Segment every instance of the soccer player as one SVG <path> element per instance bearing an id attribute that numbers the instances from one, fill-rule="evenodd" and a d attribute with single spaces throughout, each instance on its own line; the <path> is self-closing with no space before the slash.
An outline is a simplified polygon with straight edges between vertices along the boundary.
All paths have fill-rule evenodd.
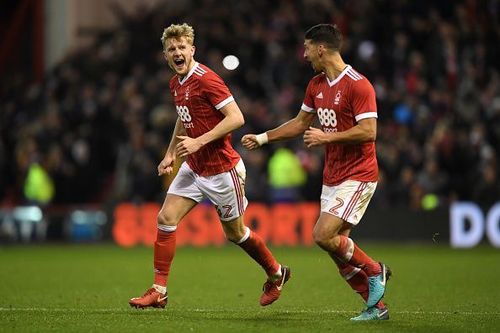
<path id="1" fill-rule="evenodd" d="M 278 263 L 260 237 L 243 224 L 243 214 L 248 203 L 244 193 L 245 167 L 239 155 L 233 148 L 230 142 L 230 133 L 244 124 L 244 118 L 237 104 L 223 80 L 209 68 L 195 61 L 194 29 L 185 23 L 181 25 L 171 25 L 165 29 L 161 39 L 166 60 L 175 74 L 170 81 L 170 90 L 178 116 L 175 128 L 170 143 L 163 159 L 158 166 L 158 175 L 169 174 L 173 172 L 174 161 L 178 158 L 188 158 L 182 164 L 169 189 L 157 219 L 158 224 L 157 237 L 154 247 L 154 284 L 143 296 L 130 299 L 129 303 L 132 307 L 141 308 L 149 307 L 164 308 L 167 303 L 167 284 L 170 268 L 176 249 L 176 228 L 181 219 L 194 207 L 205 198 L 209 199 L 217 210 L 226 238 L 239 246 L 264 269 L 268 277 L 265 283 L 260 301 L 261 306 L 269 305 L 279 298 L 282 288 L 291 275 L 289 268 Z"/>
<path id="2" fill-rule="evenodd" d="M 367 308 L 351 320 L 379 320 L 388 319 L 388 311 L 381 300 L 384 294 L 386 280 L 390 272 L 384 264 L 375 261 L 359 248 L 349 236 L 353 227 L 357 225 L 362 217 L 376 188 L 378 176 L 378 168 L 375 149 L 377 110 L 374 88 L 366 78 L 344 62 L 340 54 L 342 35 L 336 26 L 328 24 L 319 24 L 309 29 L 305 34 L 304 57 L 319 74 L 312 78 L 307 87 L 303 103 L 297 116 L 278 127 L 261 134 L 248 134 L 242 137 L 242 145 L 248 149 L 254 149 L 269 142 L 296 137 L 303 134 L 304 143 L 309 147 L 324 145 L 326 150 L 321 199 L 321 213 L 313 231 L 313 237 L 316 243 L 331 256 L 338 267 L 340 273 L 347 282 L 366 302 Z M 322 129 L 311 127 L 317 114 Z"/>

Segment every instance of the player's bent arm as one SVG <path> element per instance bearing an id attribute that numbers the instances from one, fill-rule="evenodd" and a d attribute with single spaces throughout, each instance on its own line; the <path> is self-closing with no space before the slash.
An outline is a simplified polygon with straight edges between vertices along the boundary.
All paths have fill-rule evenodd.
<path id="1" fill-rule="evenodd" d="M 288 139 L 296 137 L 304 133 L 305 130 L 309 128 L 313 121 L 314 121 L 315 113 L 311 113 L 300 110 L 296 117 L 286 122 L 278 127 L 263 133 L 267 135 L 267 141 L 269 142 Z"/>
<path id="2" fill-rule="evenodd" d="M 348 130 L 340 132 L 328 133 L 328 143 L 353 144 L 357 144 L 369 142 L 373 142 L 376 140 L 377 130 L 377 118 L 367 118 L 359 121 L 357 125 L 353 127 Z"/>
<path id="3" fill-rule="evenodd" d="M 179 117 L 178 117 L 175 124 L 174 131 L 167 150 L 166 155 L 169 155 L 174 156 L 176 147 L 179 142 L 178 136 L 185 135 L 186 135 L 186 131 Z"/>
<path id="4" fill-rule="evenodd" d="M 181 135 L 185 135 L 186 131 L 180 119 L 177 118 L 176 124 L 168 147 L 164 157 L 157 167 L 158 172 L 158 176 L 161 176 L 165 174 L 171 174 L 174 169 L 173 165 L 176 159 L 176 147 L 179 141 L 180 141 L 178 137 Z"/>
<path id="5" fill-rule="evenodd" d="M 198 138 L 200 142 L 203 146 L 207 144 L 228 134 L 244 125 L 245 121 L 242 113 L 236 102 L 232 101 L 220 109 L 219 110 L 225 117 L 211 130 L 202 135 Z"/>

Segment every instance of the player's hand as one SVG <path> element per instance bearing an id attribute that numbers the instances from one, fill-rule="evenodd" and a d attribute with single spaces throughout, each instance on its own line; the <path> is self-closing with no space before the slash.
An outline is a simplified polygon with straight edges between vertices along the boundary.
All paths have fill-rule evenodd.
<path id="1" fill-rule="evenodd" d="M 179 135 L 178 134 L 177 139 L 181 141 L 177 144 L 176 148 L 176 152 L 177 156 L 181 157 L 185 157 L 190 154 L 197 152 L 203 145 L 197 138 L 192 138 L 188 136 L 183 136 Z"/>
<path id="2" fill-rule="evenodd" d="M 260 147 L 255 134 L 247 134 L 242 137 L 241 142 L 244 148 L 245 147 L 247 149 L 252 150 L 257 148 Z"/>
<path id="3" fill-rule="evenodd" d="M 162 161 L 159 164 L 157 168 L 158 172 L 158 176 L 164 175 L 166 172 L 166 174 L 170 174 L 172 173 L 174 168 L 173 168 L 175 160 L 175 155 L 166 154 Z"/>
<path id="4" fill-rule="evenodd" d="M 328 142 L 327 138 L 327 134 L 321 130 L 317 128 L 311 127 L 304 132 L 303 140 L 304 138 L 304 142 L 308 148 L 324 144 Z"/>

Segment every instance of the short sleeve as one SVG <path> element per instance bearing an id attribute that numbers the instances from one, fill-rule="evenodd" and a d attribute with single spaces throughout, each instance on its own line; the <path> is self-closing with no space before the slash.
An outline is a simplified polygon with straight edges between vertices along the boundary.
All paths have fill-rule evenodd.
<path id="1" fill-rule="evenodd" d="M 371 118 L 377 118 L 377 109 L 375 93 L 374 88 L 366 78 L 357 81 L 353 84 L 350 103 L 353 111 L 354 116 L 357 122 L 364 119 Z"/>
<path id="2" fill-rule="evenodd" d="M 313 93 L 313 81 L 311 80 L 308 85 L 306 89 L 306 91 L 301 109 L 302 110 L 306 112 L 313 113 L 315 112 Z"/>
<path id="3" fill-rule="evenodd" d="M 202 89 L 202 93 L 206 96 L 210 103 L 218 110 L 220 109 L 234 100 L 233 96 L 224 82 L 219 76 L 214 73 L 205 74 L 202 79 L 200 85 Z"/>

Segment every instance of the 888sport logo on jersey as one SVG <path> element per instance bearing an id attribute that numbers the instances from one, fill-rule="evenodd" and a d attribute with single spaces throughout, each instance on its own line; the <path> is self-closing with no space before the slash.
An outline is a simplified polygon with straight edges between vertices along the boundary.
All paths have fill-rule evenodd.
<path id="1" fill-rule="evenodd" d="M 192 118 L 188 107 L 186 106 L 182 106 L 176 105 L 176 110 L 181 121 L 182 121 L 185 128 L 193 128 Z"/>
<path id="2" fill-rule="evenodd" d="M 325 132 L 327 133 L 332 132 L 337 132 L 337 119 L 335 110 L 326 108 L 318 108 L 317 111 L 320 123 L 323 127 Z"/>

